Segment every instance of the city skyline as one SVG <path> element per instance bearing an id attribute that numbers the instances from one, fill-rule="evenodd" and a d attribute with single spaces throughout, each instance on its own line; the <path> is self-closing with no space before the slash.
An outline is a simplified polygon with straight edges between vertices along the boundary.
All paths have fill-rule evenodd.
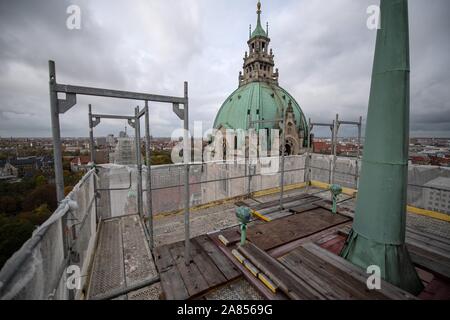
<path id="1" fill-rule="evenodd" d="M 0 24 L 5 31 L 0 37 L 1 48 L 0 68 L 3 72 L 0 88 L 0 137 L 49 137 L 51 133 L 48 93 L 47 59 L 55 59 L 58 71 L 58 81 L 84 85 L 177 95 L 182 95 L 183 80 L 190 81 L 191 121 L 202 121 L 204 130 L 211 128 L 214 117 L 224 99 L 236 86 L 248 35 L 248 22 L 254 23 L 254 1 L 170 1 L 147 3 L 138 1 L 128 12 L 125 2 L 111 4 L 103 1 L 51 1 L 34 4 L 17 1 L 12 4 L 1 2 Z M 264 12 L 263 23 L 270 21 L 269 30 L 276 53 L 275 59 L 280 71 L 281 85 L 292 93 L 308 117 L 314 121 L 331 122 L 337 112 L 344 120 L 353 120 L 366 115 L 376 31 L 366 28 L 367 8 L 372 1 L 343 1 L 329 1 L 325 7 L 314 1 L 286 1 L 281 5 L 263 0 Z M 449 25 L 446 15 L 450 9 L 448 1 L 425 2 L 412 0 L 410 4 L 411 80 L 411 137 L 450 137 L 450 109 L 447 89 L 450 85 L 450 77 L 447 72 L 449 65 L 447 32 Z M 77 107 L 61 117 L 62 137 L 81 137 L 88 136 L 87 105 L 92 102 L 94 111 L 122 114 L 132 112 L 135 102 L 80 98 Z M 181 124 L 166 106 L 153 104 L 151 120 L 152 136 L 166 137 Z M 67 8 L 71 4 L 79 5 L 81 12 L 81 30 L 70 30 L 66 28 Z M 105 121 L 96 130 L 96 137 L 121 130 L 124 123 Z M 343 128 L 341 135 L 345 137 L 354 135 L 351 128 Z M 329 135 L 326 130 L 315 132 L 318 137 Z M 159 28 L 151 28 L 155 22 Z"/>

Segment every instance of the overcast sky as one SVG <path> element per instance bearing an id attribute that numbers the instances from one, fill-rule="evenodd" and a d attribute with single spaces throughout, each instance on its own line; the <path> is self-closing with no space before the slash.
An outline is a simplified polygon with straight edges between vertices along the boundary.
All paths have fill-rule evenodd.
<path id="1" fill-rule="evenodd" d="M 256 0 L 145 0 L 112 1 L 104 0 L 68 1 L 56 0 L 28 1 L 18 0 L 12 1 L 0 0 L 0 136 L 43 137 L 51 135 L 48 87 L 48 59 L 56 60 L 57 83 L 98 87 L 179 96 L 183 95 L 183 81 L 189 81 L 190 117 L 192 121 L 202 121 L 204 130 L 211 127 L 216 113 L 227 96 L 236 89 L 248 37 L 248 26 L 256 22 Z M 294 96 L 307 116 L 316 122 L 331 121 L 337 112 L 345 120 L 357 120 L 360 115 L 366 117 L 376 32 L 366 27 L 367 14 L 366 10 L 369 5 L 378 4 L 378 0 L 267 0 L 262 2 L 262 21 L 270 24 L 269 31 L 276 64 L 280 72 L 280 85 Z M 450 0 L 410 0 L 411 90 L 411 136 L 450 136 Z M 96 113 L 131 114 L 138 102 L 90 97 L 78 97 L 78 104 L 61 117 L 62 136 L 88 136 L 87 104 L 92 103 Z M 153 136 L 169 136 L 174 129 L 181 126 L 169 105 L 151 104 L 151 123 Z M 77 4 L 81 10 L 81 30 L 69 30 L 66 26 L 67 6 Z M 119 132 L 125 127 L 125 122 L 104 120 L 96 129 L 96 136 Z M 340 135 L 353 135 L 357 130 L 347 129 Z M 315 135 L 324 135 L 325 131 L 317 131 Z"/>

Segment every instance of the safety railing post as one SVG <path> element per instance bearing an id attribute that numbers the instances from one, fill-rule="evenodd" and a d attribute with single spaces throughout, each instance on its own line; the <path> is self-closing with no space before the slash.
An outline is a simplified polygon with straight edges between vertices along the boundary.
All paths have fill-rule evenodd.
<path id="1" fill-rule="evenodd" d="M 184 122 L 184 147 L 183 152 L 185 175 L 184 187 L 185 197 L 184 219 L 185 221 L 185 264 L 189 265 L 191 261 L 190 256 L 190 216 L 189 218 L 190 210 L 190 202 L 189 179 L 189 165 L 191 149 L 190 149 L 189 126 L 188 86 L 188 82 L 184 82 L 184 96 L 185 100 L 184 105 L 184 114 L 183 118 Z"/>
<path id="2" fill-rule="evenodd" d="M 153 219 L 152 198 L 152 194 L 151 187 L 152 189 L 151 160 L 151 142 L 150 133 L 149 116 L 149 112 L 148 101 L 145 101 L 145 125 L 146 155 L 147 177 L 146 190 L 147 188 L 147 205 L 148 213 L 147 227 L 149 234 L 149 244 L 151 251 L 154 245 Z"/>

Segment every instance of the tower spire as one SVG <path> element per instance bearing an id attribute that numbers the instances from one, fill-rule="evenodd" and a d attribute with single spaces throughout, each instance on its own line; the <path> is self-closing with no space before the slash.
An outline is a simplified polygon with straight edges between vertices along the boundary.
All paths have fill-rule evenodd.
<path id="1" fill-rule="evenodd" d="M 249 51 L 245 53 L 243 71 L 239 75 L 239 85 L 241 86 L 251 82 L 262 81 L 278 85 L 278 72 L 274 67 L 274 57 L 272 51 L 269 47 L 270 39 L 268 36 L 268 24 L 267 22 L 265 31 L 261 24 L 261 2 L 257 1 L 257 21 L 256 28 L 251 32 L 251 24 L 249 30 L 250 34 L 247 43 L 249 47 Z"/>
<path id="2" fill-rule="evenodd" d="M 267 33 L 266 32 L 263 28 L 261 24 L 261 3 L 259 0 L 257 4 L 257 9 L 256 14 L 257 12 L 257 23 L 256 27 L 251 36 L 252 38 L 255 37 L 260 36 L 267 37 Z"/>
<path id="3" fill-rule="evenodd" d="M 258 17 L 257 22 L 259 25 L 260 23 L 261 7 L 261 3 L 262 2 L 258 1 L 257 6 L 257 12 L 256 12 Z"/>

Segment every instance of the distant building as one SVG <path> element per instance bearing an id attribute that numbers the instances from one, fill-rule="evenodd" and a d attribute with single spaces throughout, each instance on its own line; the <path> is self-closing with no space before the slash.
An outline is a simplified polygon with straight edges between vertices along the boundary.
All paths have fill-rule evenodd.
<path id="1" fill-rule="evenodd" d="M 0 160 L 0 180 L 4 180 L 17 179 L 18 177 L 18 169 L 12 165 L 6 160 Z"/>
<path id="2" fill-rule="evenodd" d="M 326 154 L 330 154 L 331 152 L 331 143 L 327 141 L 323 141 L 317 140 L 318 141 L 313 141 L 313 152 L 317 153 Z"/>
<path id="3" fill-rule="evenodd" d="M 410 153 L 409 158 L 412 164 L 427 165 L 431 164 L 430 163 L 430 159 L 428 156 L 428 155 L 416 153 Z"/>
<path id="4" fill-rule="evenodd" d="M 104 149 L 100 150 L 96 150 L 95 153 L 95 163 L 98 164 L 105 164 L 110 162 L 109 159 L 109 150 L 107 149 Z"/>
<path id="5" fill-rule="evenodd" d="M 96 147 L 100 149 L 104 148 L 108 146 L 107 139 L 106 137 L 100 137 L 96 138 Z"/>
<path id="6" fill-rule="evenodd" d="M 88 156 L 80 156 L 73 158 L 70 163 L 71 171 L 74 172 L 84 172 L 88 170 L 89 168 L 90 157 Z"/>
<path id="7" fill-rule="evenodd" d="M 109 134 L 106 139 L 107 139 L 107 142 L 108 146 L 113 147 L 115 146 L 115 139 L 113 134 Z"/>
<path id="8" fill-rule="evenodd" d="M 29 177 L 33 175 L 36 170 L 39 170 L 39 163 L 38 158 L 34 156 L 29 156 L 31 157 L 17 157 L 19 158 L 9 160 L 9 163 L 15 167 L 18 171 L 18 176 L 21 177 Z"/>
<path id="9" fill-rule="evenodd" d="M 450 177 L 438 177 L 424 184 L 423 193 L 423 197 L 426 209 L 443 213 L 450 214 Z"/>

